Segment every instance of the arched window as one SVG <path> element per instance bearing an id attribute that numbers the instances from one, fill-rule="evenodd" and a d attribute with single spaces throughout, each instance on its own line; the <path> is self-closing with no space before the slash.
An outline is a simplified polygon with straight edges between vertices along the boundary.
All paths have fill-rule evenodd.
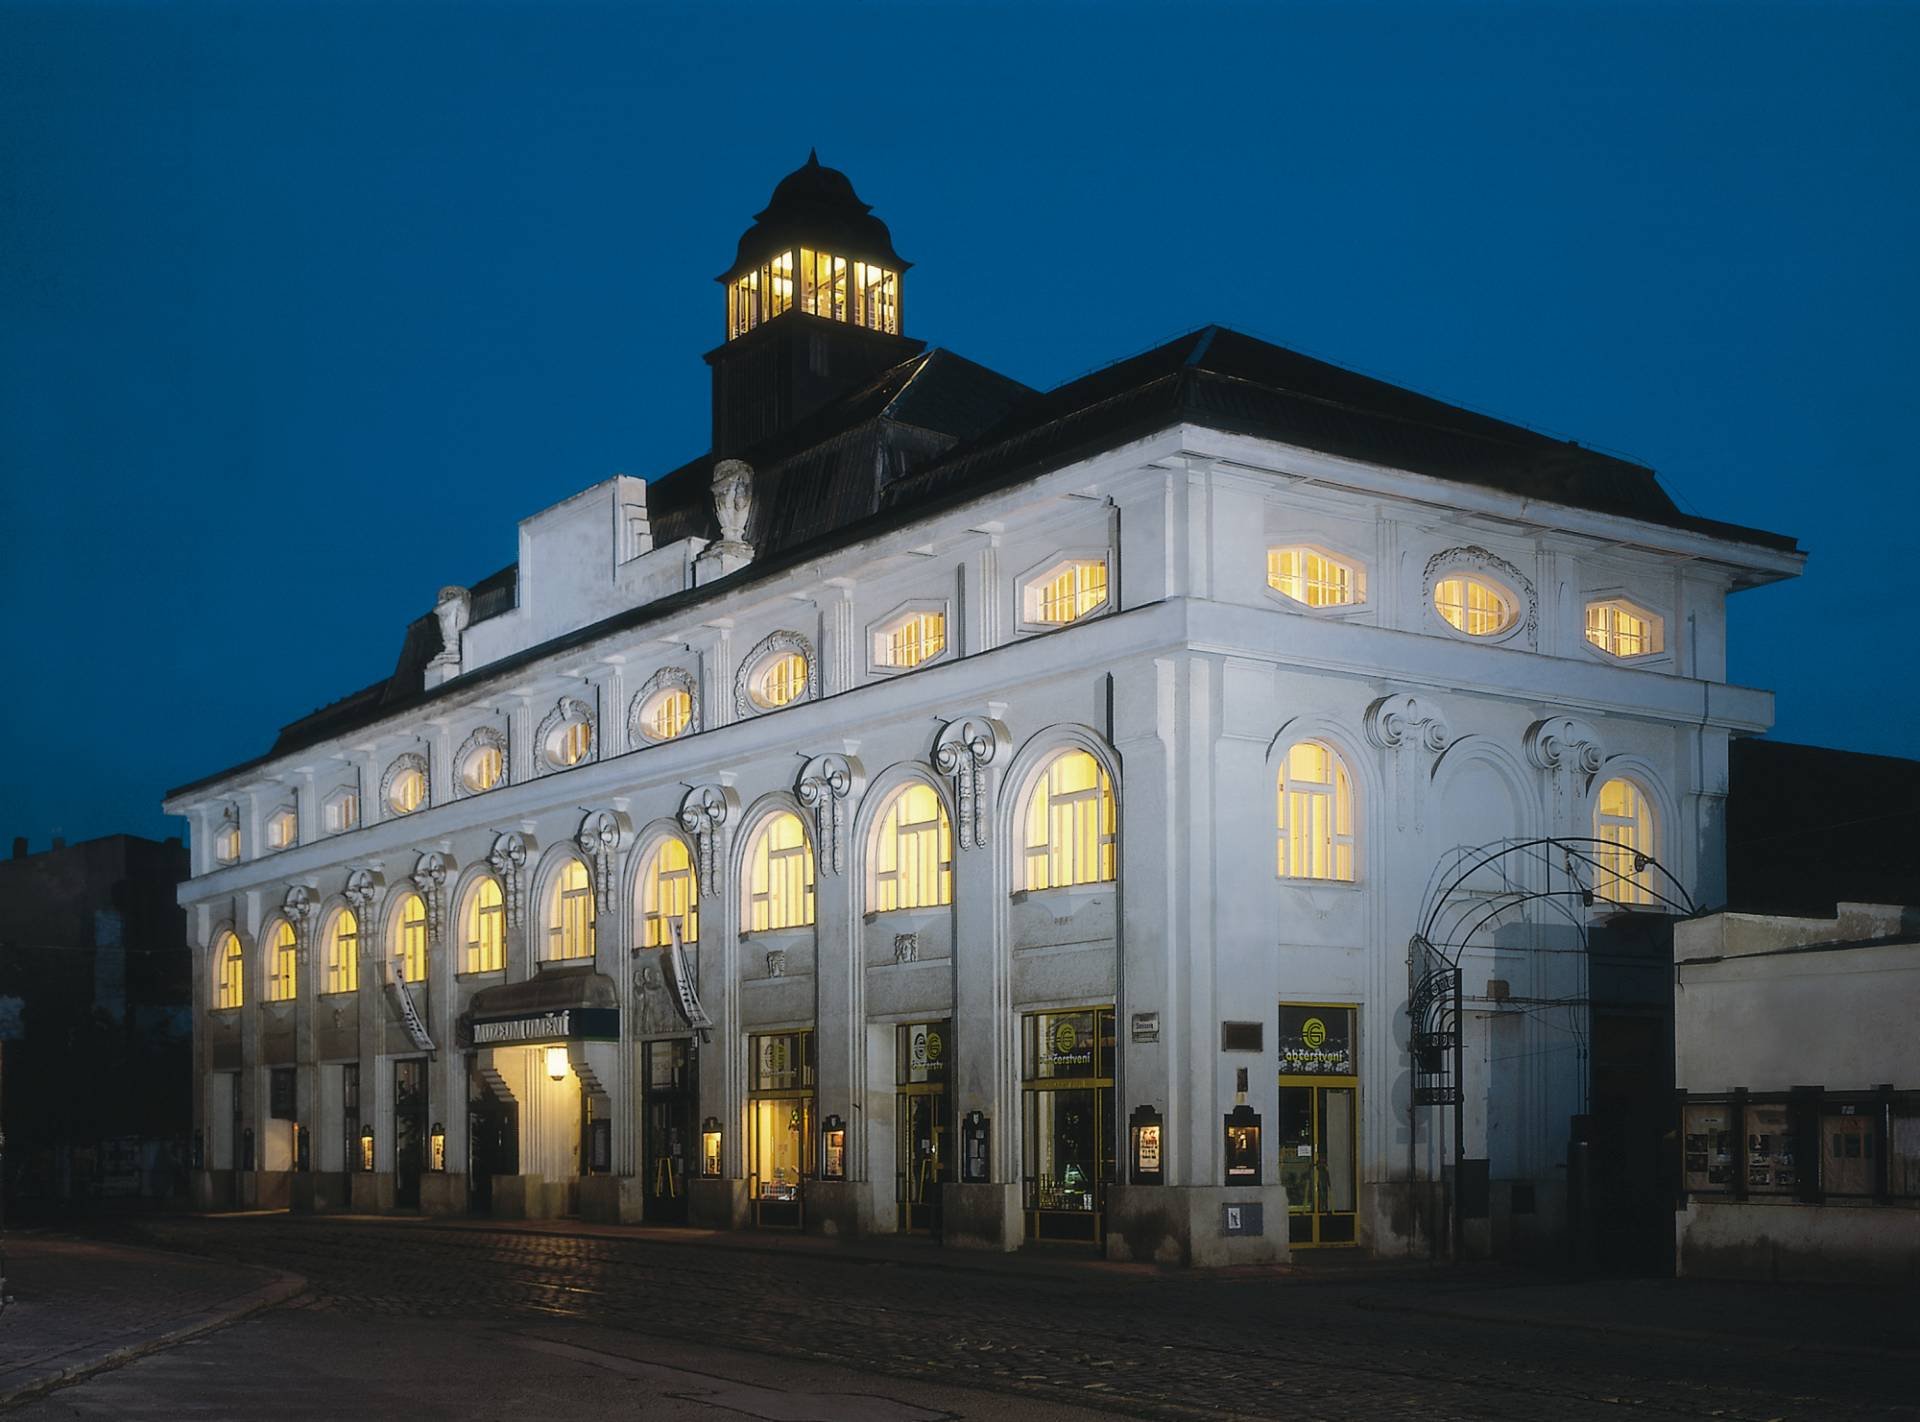
<path id="1" fill-rule="evenodd" d="M 392 924 L 392 951 L 399 964 L 402 980 L 409 983 L 425 981 L 427 974 L 427 924 L 424 900 L 418 893 L 408 892 L 402 897 Z"/>
<path id="2" fill-rule="evenodd" d="M 667 836 L 656 843 L 643 865 L 640 876 L 642 945 L 646 947 L 665 947 L 671 944 L 670 924 L 678 922 L 682 942 L 694 942 L 698 936 L 698 889 L 686 843 L 675 836 Z"/>
<path id="3" fill-rule="evenodd" d="M 494 972 L 503 969 L 504 909 L 502 891 L 497 879 L 486 877 L 478 881 L 467 897 L 462 922 L 464 948 L 462 972 L 470 973 Z"/>
<path id="4" fill-rule="evenodd" d="M 1649 798 L 1632 780 L 1614 777 L 1601 785 L 1595 801 L 1594 838 L 1600 841 L 1595 854 L 1600 866 L 1595 873 L 1595 896 L 1617 904 L 1648 904 L 1654 902 L 1649 861 L 1654 852 L 1654 820 Z"/>
<path id="5" fill-rule="evenodd" d="M 297 997 L 297 952 L 295 932 L 291 924 L 283 919 L 276 923 L 269 942 L 268 957 L 267 998 L 271 1001 L 291 1001 Z"/>
<path id="6" fill-rule="evenodd" d="M 244 955 L 238 936 L 230 931 L 223 931 L 214 942 L 212 957 L 215 979 L 214 1008 L 219 1009 L 238 1009 L 244 1004 Z"/>
<path id="7" fill-rule="evenodd" d="M 595 908 L 593 892 L 586 865 L 578 858 L 569 858 L 557 877 L 552 892 L 546 957 L 550 960 L 593 958 L 595 950 Z"/>
<path id="8" fill-rule="evenodd" d="M 1351 776 L 1339 755 L 1328 746 L 1316 741 L 1302 741 L 1289 747 L 1279 779 L 1277 798 L 1278 870 L 1280 877 L 1348 881 L 1354 880 L 1354 808 Z"/>
<path id="9" fill-rule="evenodd" d="M 814 923 L 814 862 L 812 849 L 799 818 L 790 812 L 778 812 L 763 820 L 748 848 L 746 921 L 749 932 L 805 926 Z"/>
<path id="10" fill-rule="evenodd" d="M 357 990 L 358 928 L 356 915 L 349 908 L 338 909 L 328 922 L 323 935 L 324 951 L 325 993 L 350 993 Z"/>
<path id="11" fill-rule="evenodd" d="M 1070 749 L 1048 760 L 1030 795 L 1025 812 L 1024 863 L 1024 888 L 1035 890 L 1114 880 L 1116 808 L 1109 779 L 1097 760 L 1087 751 Z"/>
<path id="12" fill-rule="evenodd" d="M 1511 594 L 1489 580 L 1465 574 L 1458 574 L 1441 580 L 1434 585 L 1434 603 L 1436 611 L 1447 623 L 1468 636 L 1481 637 L 1496 635 L 1512 626 L 1516 618 L 1516 602 Z"/>
<path id="13" fill-rule="evenodd" d="M 891 796 L 876 826 L 870 859 L 869 909 L 880 912 L 947 905 L 952 901 L 952 838 L 950 821 L 937 792 L 928 784 L 916 781 L 900 788 Z"/>

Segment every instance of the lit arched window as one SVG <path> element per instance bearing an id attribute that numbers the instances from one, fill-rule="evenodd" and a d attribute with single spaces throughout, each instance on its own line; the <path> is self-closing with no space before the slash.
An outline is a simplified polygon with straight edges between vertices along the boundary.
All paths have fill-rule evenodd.
<path id="1" fill-rule="evenodd" d="M 922 781 L 902 786 L 889 800 L 875 830 L 871 856 L 870 909 L 880 912 L 947 905 L 952 901 L 952 838 L 950 822 L 937 791 Z"/>
<path id="2" fill-rule="evenodd" d="M 239 1009 L 244 1003 L 244 954 L 238 937 L 232 931 L 224 931 L 215 941 L 212 956 L 215 978 L 215 992 L 214 1005 L 215 1009 Z"/>
<path id="3" fill-rule="evenodd" d="M 1070 750 L 1057 755 L 1045 765 L 1026 805 L 1024 848 L 1024 888 L 1035 890 L 1114 880 L 1116 811 L 1110 781 L 1097 760 L 1085 750 Z"/>
<path id="4" fill-rule="evenodd" d="M 503 897 L 499 882 L 491 876 L 478 881 L 467 897 L 462 924 L 464 948 L 462 971 L 469 973 L 500 971 L 503 965 L 504 923 Z"/>
<path id="5" fill-rule="evenodd" d="M 642 732 L 648 739 L 658 742 L 676 738 L 688 730 L 692 717 L 692 699 L 690 693 L 681 687 L 671 686 L 654 693 L 643 705 L 640 712 Z"/>
<path id="6" fill-rule="evenodd" d="M 1635 783 L 1621 777 L 1602 783 L 1595 801 L 1594 838 L 1602 842 L 1595 849 L 1600 868 L 1595 872 L 1595 896 L 1619 904 L 1647 904 L 1653 901 L 1649 860 L 1654 852 L 1654 821 L 1649 799 Z"/>
<path id="7" fill-rule="evenodd" d="M 1480 637 L 1491 636 L 1504 631 L 1516 620 L 1516 604 L 1514 598 L 1501 587 L 1485 579 L 1460 573 L 1441 580 L 1434 585 L 1434 605 L 1439 615 L 1457 630 L 1469 636 Z"/>
<path id="8" fill-rule="evenodd" d="M 357 991 L 357 966 L 358 944 L 357 918 L 351 909 L 342 908 L 329 920 L 323 936 L 324 950 L 325 992 L 331 994 Z"/>
<path id="9" fill-rule="evenodd" d="M 670 924 L 678 921 L 682 943 L 696 941 L 698 936 L 698 889 L 686 843 L 673 835 L 658 841 L 643 864 L 640 876 L 642 945 L 646 947 L 665 947 L 671 944 Z"/>
<path id="10" fill-rule="evenodd" d="M 750 932 L 806 926 L 814 923 L 814 887 L 815 869 L 812 849 L 799 818 L 790 812 L 779 812 L 764 819 L 747 849 L 747 927 Z"/>
<path id="11" fill-rule="evenodd" d="M 398 960 L 402 980 L 409 983 L 425 981 L 427 973 L 427 924 L 424 900 L 418 893 L 408 892 L 403 896 L 393 919 L 392 955 Z"/>
<path id="12" fill-rule="evenodd" d="M 269 942 L 268 961 L 267 998 L 271 1001 L 291 1001 L 297 997 L 297 953 L 295 932 L 291 924 L 283 919 L 276 923 Z"/>
<path id="13" fill-rule="evenodd" d="M 552 893 L 547 954 L 549 960 L 592 958 L 595 951 L 595 909 L 593 892 L 586 865 L 578 858 L 569 858 L 557 878 Z"/>
<path id="14" fill-rule="evenodd" d="M 1337 752 L 1317 741 L 1302 741 L 1289 748 L 1279 779 L 1277 798 L 1278 872 L 1281 877 L 1350 881 L 1354 879 L 1354 809 L 1351 776 Z"/>
<path id="15" fill-rule="evenodd" d="M 797 653 L 787 652 L 771 658 L 755 672 L 752 682 L 752 697 L 760 707 L 770 709 L 786 705 L 803 697 L 808 689 L 808 666 L 805 658 Z"/>
<path id="16" fill-rule="evenodd" d="M 419 769 L 407 768 L 400 771 L 394 776 L 389 789 L 388 800 L 391 811 L 398 816 L 415 812 L 425 803 L 427 792 L 426 777 Z"/>

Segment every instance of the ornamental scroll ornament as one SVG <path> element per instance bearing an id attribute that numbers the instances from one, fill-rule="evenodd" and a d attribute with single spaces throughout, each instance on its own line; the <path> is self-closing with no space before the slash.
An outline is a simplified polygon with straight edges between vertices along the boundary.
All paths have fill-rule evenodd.
<path id="1" fill-rule="evenodd" d="M 652 734 L 645 711 L 648 705 L 661 691 L 678 690 L 687 694 L 689 704 L 689 721 L 682 734 L 696 734 L 702 730 L 701 709 L 696 680 L 689 670 L 679 667 L 664 667 L 654 672 L 641 687 L 630 704 L 628 721 L 629 743 L 635 747 L 656 742 L 659 738 Z"/>
<path id="2" fill-rule="evenodd" d="M 613 859 L 621 841 L 621 827 L 618 817 L 610 811 L 597 811 L 588 814 L 582 822 L 575 841 L 592 866 L 597 911 L 603 913 L 607 910 L 611 889 Z"/>
<path id="3" fill-rule="evenodd" d="M 1003 756 L 1011 741 L 1004 724 L 993 718 L 971 714 L 948 722 L 937 735 L 931 758 L 936 770 L 954 780 L 958 818 L 957 831 L 960 848 L 984 847 L 986 838 L 985 768 Z"/>
<path id="4" fill-rule="evenodd" d="M 1534 722 L 1525 734 L 1524 743 L 1528 759 L 1534 766 L 1547 772 L 1552 786 L 1552 823 L 1556 833 L 1574 830 L 1569 818 L 1568 781 L 1584 781 L 1599 771 L 1604 757 L 1603 748 L 1597 730 L 1586 721 L 1565 717 L 1549 717 Z"/>
<path id="5" fill-rule="evenodd" d="M 352 871 L 348 877 L 344 894 L 353 911 L 358 929 L 359 953 L 362 961 L 371 962 L 376 958 L 379 935 L 373 931 L 370 921 L 370 908 L 380 885 L 378 878 L 371 870 L 363 868 Z"/>
<path id="6" fill-rule="evenodd" d="M 715 868 L 719 835 L 738 804 L 738 796 L 729 788 L 718 784 L 690 787 L 678 814 L 681 825 L 693 837 L 697 853 L 699 889 L 703 897 L 717 897 L 719 889 Z"/>
<path id="7" fill-rule="evenodd" d="M 837 875 L 844 869 L 844 826 L 846 801 L 864 785 L 864 771 L 857 758 L 831 753 L 812 758 L 804 766 L 796 782 L 795 794 L 802 806 L 812 811 L 815 824 L 816 857 L 822 874 Z"/>
<path id="8" fill-rule="evenodd" d="M 524 921 L 524 871 L 529 855 L 529 848 L 526 838 L 518 832 L 508 832 L 499 835 L 488 855 L 488 863 L 502 883 L 504 905 L 508 924 L 516 926 Z"/>
<path id="9" fill-rule="evenodd" d="M 448 875 L 448 861 L 442 853 L 428 851 L 420 856 L 410 878 L 424 900 L 430 942 L 437 943 L 441 940 L 444 908 L 445 886 Z"/>
<path id="10" fill-rule="evenodd" d="M 1451 744 L 1451 733 L 1443 712 L 1433 703 L 1405 693 L 1382 696 L 1370 704 L 1363 720 L 1368 741 L 1382 750 L 1395 752 L 1397 827 L 1407 829 L 1410 808 L 1415 830 L 1424 830 L 1424 788 L 1427 778 L 1418 774 L 1417 750 L 1436 756 Z"/>
<path id="11" fill-rule="evenodd" d="M 1424 571 L 1424 598 L 1429 608 L 1433 607 L 1436 584 L 1447 576 L 1462 572 L 1484 572 L 1507 585 L 1524 605 L 1524 615 L 1516 618 L 1516 627 L 1523 629 L 1529 643 L 1535 638 L 1538 616 L 1537 597 L 1533 583 L 1514 565 L 1483 547 L 1472 545 L 1442 550 L 1429 558 Z M 1498 641 L 1504 638 L 1496 635 L 1482 640 Z"/>
<path id="12" fill-rule="evenodd" d="M 305 885 L 293 885 L 288 890 L 282 905 L 282 913 L 293 930 L 295 937 L 297 961 L 303 964 L 307 963 L 314 908 L 311 892 Z"/>

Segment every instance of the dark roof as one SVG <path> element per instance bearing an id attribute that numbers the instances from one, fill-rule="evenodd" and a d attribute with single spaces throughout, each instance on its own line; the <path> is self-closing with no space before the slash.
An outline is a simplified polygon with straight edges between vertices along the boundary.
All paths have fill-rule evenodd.
<path id="1" fill-rule="evenodd" d="M 1252 435 L 1540 501 L 1617 515 L 1784 551 L 1794 551 L 1794 539 L 1684 514 L 1660 487 L 1651 469 L 1442 402 L 1212 325 L 1042 394 L 945 350 L 923 351 L 741 454 L 757 473 L 749 538 L 757 549 L 754 563 L 729 577 L 619 614 L 472 673 L 486 676 L 618 629 L 665 616 L 820 553 L 1182 423 Z M 409 625 L 393 675 L 286 726 L 262 762 L 349 731 L 425 698 L 424 668 L 441 647 L 437 620 L 428 612 Z M 711 451 L 647 483 L 648 513 L 656 546 L 719 534 L 710 503 Z M 515 607 L 517 570 L 510 565 L 474 586 L 473 617 L 483 621 Z M 236 766 L 170 793 L 176 794 L 245 767 Z"/>
<path id="2" fill-rule="evenodd" d="M 1726 802 L 1728 909 L 1741 912 L 1830 917 L 1839 901 L 1920 906 L 1920 761 L 1758 739 L 1741 739 L 1730 744 L 1729 789 Z"/>
<path id="3" fill-rule="evenodd" d="M 870 206 L 859 199 L 845 173 L 822 166 L 812 150 L 806 163 L 778 183 L 766 208 L 756 215 L 755 224 L 740 237 L 734 264 L 716 280 L 727 283 L 777 253 L 804 245 L 849 259 L 863 259 L 901 272 L 911 265 L 896 254 L 886 222 L 872 215 Z"/>

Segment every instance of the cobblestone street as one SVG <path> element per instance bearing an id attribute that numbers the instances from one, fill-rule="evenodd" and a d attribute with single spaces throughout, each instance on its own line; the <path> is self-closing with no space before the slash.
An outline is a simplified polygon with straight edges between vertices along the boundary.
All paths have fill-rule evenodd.
<path id="1" fill-rule="evenodd" d="M 254 1335 L 280 1357 L 305 1333 L 334 1336 L 335 1375 L 351 1377 L 353 1330 L 391 1350 L 412 1319 L 422 1335 L 565 1339 L 582 1329 L 621 1339 L 631 1360 L 693 1347 L 729 1350 L 851 1371 L 894 1398 L 959 1415 L 1040 1416 L 1044 1402 L 1152 1417 L 1581 1419 L 1602 1417 L 1776 1419 L 1916 1417 L 1914 1296 L 1639 1280 L 1576 1284 L 1508 1271 L 1396 1271 L 1340 1264 L 1219 1274 L 1167 1273 L 1077 1259 L 985 1258 L 899 1250 L 877 1259 L 797 1241 L 768 1244 L 651 1232 L 584 1234 L 409 1222 L 251 1217 L 148 1221 L 141 1232 L 158 1246 L 289 1270 L 310 1282 L 302 1299 L 220 1336 Z M 481 1381 L 451 1368 L 439 1384 L 450 1397 L 470 1385 L 477 1393 L 461 1416 L 512 1415 Z M 1000 1395 L 988 1410 L 954 1409 L 954 1388 Z"/>

